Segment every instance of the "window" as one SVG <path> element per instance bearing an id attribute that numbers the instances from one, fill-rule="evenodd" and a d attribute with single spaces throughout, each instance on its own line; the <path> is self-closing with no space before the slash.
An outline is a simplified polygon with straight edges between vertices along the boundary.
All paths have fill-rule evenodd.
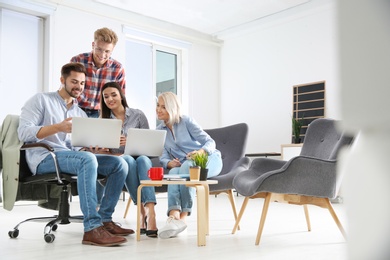
<path id="1" fill-rule="evenodd" d="M 150 128 L 155 128 L 158 123 L 155 112 L 156 99 L 159 94 L 166 91 L 170 91 L 176 93 L 180 99 L 182 99 L 183 87 L 182 77 L 183 71 L 183 51 L 189 48 L 189 44 L 181 41 L 152 34 L 126 27 L 123 30 L 127 37 L 126 42 L 126 61 L 125 65 L 126 75 L 126 95 L 129 106 L 140 109 L 144 112 L 148 119 Z"/>
<path id="2" fill-rule="evenodd" d="M 157 97 L 160 93 L 169 91 L 177 94 L 177 55 L 173 53 L 157 50 L 156 53 L 156 95 Z"/>
<path id="3" fill-rule="evenodd" d="M 27 100 L 36 93 L 43 91 L 43 59 L 44 19 L 36 16 L 0 8 L 0 37 L 1 41 L 0 46 L 0 96 L 4 98 L 12 98 L 12 102 L 8 105 L 7 109 L 0 110 L 0 125 L 7 114 L 20 114 L 21 108 Z"/>

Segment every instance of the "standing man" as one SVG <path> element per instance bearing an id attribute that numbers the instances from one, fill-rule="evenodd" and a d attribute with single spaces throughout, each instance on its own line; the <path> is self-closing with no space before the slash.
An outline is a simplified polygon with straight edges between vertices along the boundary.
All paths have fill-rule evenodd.
<path id="1" fill-rule="evenodd" d="M 87 53 L 82 53 L 71 58 L 71 62 L 79 62 L 83 64 L 86 69 L 86 75 L 84 91 L 78 98 L 79 107 L 84 110 L 88 117 L 97 118 L 99 117 L 101 90 L 104 84 L 108 82 L 117 82 L 121 87 L 124 94 L 125 92 L 125 71 L 121 63 L 110 57 L 118 40 L 117 33 L 105 27 L 99 29 L 94 32 L 94 40 L 92 43 L 92 51 Z M 104 186 L 98 182 L 97 188 L 98 204 L 99 206 L 104 193 Z"/>
<path id="2" fill-rule="evenodd" d="M 118 245 L 128 241 L 122 236 L 133 234 L 133 230 L 120 227 L 112 221 L 112 215 L 121 193 L 128 170 L 128 166 L 124 159 L 118 156 L 92 153 L 71 145 L 70 134 L 72 130 L 72 117 L 88 117 L 78 106 L 77 99 L 83 91 L 86 71 L 82 63 L 68 63 L 61 68 L 61 88 L 56 92 L 39 93 L 30 98 L 22 108 L 18 130 L 18 138 L 24 142 L 39 142 L 48 144 L 54 148 L 59 168 L 64 172 L 71 173 L 77 175 L 77 185 L 80 201 L 80 207 L 84 217 L 84 234 L 82 243 L 87 245 L 108 246 Z M 41 175 L 55 171 L 54 161 L 49 152 L 43 149 L 31 149 L 26 151 L 26 157 L 29 168 L 33 174 Z M 98 174 L 106 177 L 106 191 L 98 212 L 97 206 L 96 183 Z"/>
<path id="3" fill-rule="evenodd" d="M 92 51 L 87 53 L 80 54 L 71 58 L 71 62 L 81 62 L 85 67 L 87 71 L 84 91 L 78 99 L 80 108 L 85 111 L 88 117 L 99 117 L 101 89 L 105 83 L 115 81 L 121 86 L 123 92 L 125 93 L 125 71 L 121 63 L 110 57 L 118 40 L 116 33 L 110 29 L 106 28 L 102 28 L 95 31 L 94 36 L 94 40 L 92 43 Z"/>

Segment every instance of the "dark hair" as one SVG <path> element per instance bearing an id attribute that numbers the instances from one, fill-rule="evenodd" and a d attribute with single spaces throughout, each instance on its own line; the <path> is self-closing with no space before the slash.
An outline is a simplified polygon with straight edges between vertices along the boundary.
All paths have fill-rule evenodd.
<path id="1" fill-rule="evenodd" d="M 126 108 L 128 107 L 127 101 L 125 95 L 122 90 L 120 85 L 116 82 L 108 82 L 104 84 L 101 90 L 101 94 L 100 98 L 101 102 L 100 113 L 101 118 L 110 118 L 111 113 L 111 109 L 108 108 L 104 101 L 104 97 L 103 93 L 105 89 L 110 87 L 115 88 L 117 89 L 121 97 L 121 102 L 123 107 Z"/>
<path id="2" fill-rule="evenodd" d="M 72 62 L 64 65 L 63 66 L 61 70 L 61 76 L 66 80 L 70 75 L 72 71 L 77 72 L 84 73 L 86 76 L 86 70 L 83 64 L 76 62 Z"/>

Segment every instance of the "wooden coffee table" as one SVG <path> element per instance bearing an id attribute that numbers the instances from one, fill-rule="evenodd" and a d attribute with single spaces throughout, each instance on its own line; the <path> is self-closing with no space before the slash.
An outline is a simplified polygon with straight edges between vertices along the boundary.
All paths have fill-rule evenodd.
<path id="1" fill-rule="evenodd" d="M 185 185 L 189 187 L 195 187 L 197 192 L 197 242 L 198 246 L 206 246 L 206 237 L 209 233 L 209 185 L 219 183 L 215 180 L 197 181 L 175 180 L 164 180 L 158 181 L 146 180 L 142 180 L 138 188 L 137 193 L 137 230 L 136 235 L 137 241 L 140 241 L 140 221 L 141 207 L 140 209 L 141 201 L 141 191 L 143 187 L 148 186 L 155 186 L 169 185 L 176 184 Z"/>

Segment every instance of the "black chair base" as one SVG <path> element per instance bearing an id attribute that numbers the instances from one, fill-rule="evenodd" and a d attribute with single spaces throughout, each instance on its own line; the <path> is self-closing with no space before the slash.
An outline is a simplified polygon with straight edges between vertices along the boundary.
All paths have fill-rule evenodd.
<path id="1" fill-rule="evenodd" d="M 34 222 L 40 222 L 50 220 L 44 228 L 44 240 L 48 243 L 52 243 L 55 239 L 55 235 L 51 232 L 57 230 L 59 224 L 69 224 L 72 222 L 79 223 L 83 223 L 83 216 L 69 216 L 69 208 L 70 206 L 68 201 L 69 193 L 68 189 L 66 185 L 64 185 L 61 194 L 59 209 L 59 214 L 50 217 L 36 217 L 27 219 L 17 224 L 12 231 L 9 231 L 8 234 L 10 238 L 17 238 L 19 234 L 19 226 L 24 223 L 33 221 Z"/>

